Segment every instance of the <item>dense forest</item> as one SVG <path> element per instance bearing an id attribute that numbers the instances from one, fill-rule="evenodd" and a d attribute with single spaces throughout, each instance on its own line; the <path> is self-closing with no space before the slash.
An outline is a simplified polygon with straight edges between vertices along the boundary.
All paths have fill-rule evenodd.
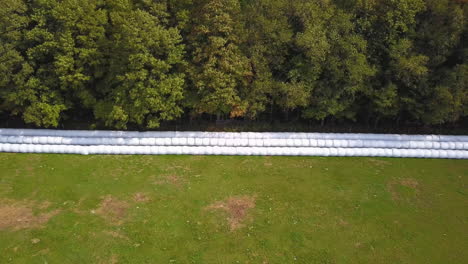
<path id="1" fill-rule="evenodd" d="M 0 0 L 0 115 L 6 118 L 18 118 L 37 127 L 57 127 L 68 120 L 83 120 L 103 127 L 125 129 L 129 126 L 152 130 L 167 121 L 201 119 L 224 120 L 298 120 L 323 124 L 332 120 L 342 120 L 378 126 L 380 122 L 399 124 L 408 123 L 424 126 L 457 123 L 468 116 L 468 0 Z"/>

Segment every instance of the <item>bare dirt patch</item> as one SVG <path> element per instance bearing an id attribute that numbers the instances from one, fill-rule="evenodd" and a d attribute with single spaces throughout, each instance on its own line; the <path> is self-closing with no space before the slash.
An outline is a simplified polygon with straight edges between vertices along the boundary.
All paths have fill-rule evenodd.
<path id="1" fill-rule="evenodd" d="M 208 210 L 219 210 L 223 211 L 228 215 L 227 219 L 230 227 L 230 230 L 233 231 L 240 228 L 244 226 L 243 222 L 247 219 L 249 210 L 255 208 L 255 197 L 249 196 L 238 196 L 234 197 L 231 197 L 223 201 L 219 201 L 205 208 Z"/>
<path id="2" fill-rule="evenodd" d="M 150 200 L 150 199 L 146 194 L 142 193 L 139 192 L 139 193 L 134 194 L 133 199 L 134 201 L 138 203 L 142 203 L 149 202 Z"/>
<path id="3" fill-rule="evenodd" d="M 28 201 L 22 201 L 2 200 L 0 203 L 0 230 L 14 230 L 14 231 L 22 229 L 36 229 L 41 228 L 54 216 L 58 214 L 61 210 L 56 210 L 48 212 L 44 212 L 37 214 L 34 213 L 34 208 L 40 208 L 41 206 L 34 202 Z"/>
<path id="4" fill-rule="evenodd" d="M 95 213 L 103 218 L 113 225 L 122 225 L 127 215 L 127 212 L 129 208 L 129 204 L 126 202 L 113 197 L 109 195 L 104 197 L 99 206 L 95 211 Z"/>
<path id="5" fill-rule="evenodd" d="M 402 186 L 407 187 L 413 189 L 417 193 L 419 193 L 419 184 L 415 179 L 407 178 L 402 178 L 404 179 L 394 180 L 388 183 L 387 188 L 391 195 L 393 200 L 398 201 L 396 200 L 401 200 L 400 194 L 397 189 L 398 186 Z"/>

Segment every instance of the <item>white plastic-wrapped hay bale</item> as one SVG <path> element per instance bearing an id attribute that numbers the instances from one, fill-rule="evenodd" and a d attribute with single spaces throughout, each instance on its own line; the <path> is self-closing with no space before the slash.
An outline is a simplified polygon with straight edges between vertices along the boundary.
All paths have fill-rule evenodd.
<path id="1" fill-rule="evenodd" d="M 301 147 L 302 145 L 302 140 L 300 139 L 292 139 L 291 142 L 293 144 L 290 144 L 290 147 Z"/>
<path id="2" fill-rule="evenodd" d="M 172 138 L 171 141 L 171 145 L 178 146 L 180 145 L 180 139 L 178 138 Z"/>
<path id="3" fill-rule="evenodd" d="M 317 144 L 317 147 L 321 148 L 319 147 L 325 147 L 326 145 L 326 141 L 323 139 L 318 139 L 316 140 Z"/>
<path id="4" fill-rule="evenodd" d="M 336 148 L 330 148 L 330 156 L 336 156 L 334 157 L 338 156 L 338 149 Z"/>
<path id="5" fill-rule="evenodd" d="M 140 142 L 138 142 L 142 145 L 144 145 L 149 146 L 154 145 L 155 141 L 155 139 L 153 138 L 149 138 L 143 137 L 145 138 L 140 138 Z"/>
<path id="6" fill-rule="evenodd" d="M 264 145 L 264 139 L 253 139 L 253 145 L 257 147 L 263 147 Z"/>
<path id="7" fill-rule="evenodd" d="M 12 152 L 12 148 L 11 146 L 13 145 L 6 143 L 7 144 L 3 143 L 1 144 L 0 145 L 0 152 Z"/>
<path id="8" fill-rule="evenodd" d="M 218 137 L 218 146 L 222 146 L 222 147 L 226 146 L 226 139 L 224 137 L 220 137 L 219 139 Z"/>
<path id="9" fill-rule="evenodd" d="M 190 146 L 194 146 L 196 143 L 195 138 L 189 137 L 187 139 L 187 145 Z"/>
<path id="10" fill-rule="evenodd" d="M 208 146 L 217 146 L 219 141 L 219 138 L 215 138 L 217 137 L 213 138 L 205 138 L 203 141 L 203 145 Z"/>

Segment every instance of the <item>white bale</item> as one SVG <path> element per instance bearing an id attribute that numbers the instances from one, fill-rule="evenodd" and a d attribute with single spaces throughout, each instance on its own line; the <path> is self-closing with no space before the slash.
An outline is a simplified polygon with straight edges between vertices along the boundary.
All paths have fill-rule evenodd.
<path id="1" fill-rule="evenodd" d="M 454 150 L 456 149 L 456 145 L 454 141 L 450 142 L 448 142 L 449 148 L 449 149 Z"/>
<path id="2" fill-rule="evenodd" d="M 338 149 L 336 148 L 332 148 L 328 149 L 330 150 L 330 156 L 338 156 Z"/>
<path id="3" fill-rule="evenodd" d="M 468 151 L 461 151 L 461 158 L 466 159 L 468 159 Z"/>
<path id="4" fill-rule="evenodd" d="M 226 146 L 226 139 L 224 138 L 219 138 L 218 141 L 218 146 L 224 146 L 222 147 Z"/>
<path id="5" fill-rule="evenodd" d="M 255 139 L 255 145 L 259 147 L 263 147 L 264 145 L 264 140 L 262 139 Z"/>
<path id="6" fill-rule="evenodd" d="M 54 148 L 50 145 L 43 145 L 42 148 L 43 153 L 50 153 L 51 149 L 52 149 Z"/>
<path id="7" fill-rule="evenodd" d="M 324 147 L 326 143 L 325 144 L 325 140 L 321 139 L 317 139 L 317 147 Z"/>
<path id="8" fill-rule="evenodd" d="M 328 148 L 323 148 L 318 152 L 324 153 L 321 155 L 320 156 L 324 155 L 322 156 L 330 156 L 330 149 Z"/>
<path id="9" fill-rule="evenodd" d="M 140 145 L 151 145 L 150 142 L 151 138 L 140 138 Z M 113 145 L 115 144 L 111 144 L 109 145 Z"/>
<path id="10" fill-rule="evenodd" d="M 309 147 L 310 145 L 310 140 L 303 138 L 305 139 L 301 139 L 301 147 Z"/>
<path id="11" fill-rule="evenodd" d="M 309 146 L 312 147 L 317 147 L 318 145 L 318 143 L 316 139 L 309 139 Z"/>
<path id="12" fill-rule="evenodd" d="M 14 146 L 18 144 L 1 144 L 2 148 L 1 146 L 1 152 L 15 152 Z M 20 148 L 15 149 L 17 150 Z"/>
<path id="13" fill-rule="evenodd" d="M 187 144 L 187 138 L 180 138 L 179 141 L 179 145 L 184 146 L 188 145 Z"/>
<path id="14" fill-rule="evenodd" d="M 363 148 L 364 146 L 364 142 L 367 142 L 363 140 L 355 140 L 355 142 L 354 147 L 359 148 Z"/>
<path id="15" fill-rule="evenodd" d="M 264 156 L 268 155 L 267 148 L 261 147 L 259 149 L 259 154 L 257 155 Z"/>
<path id="16" fill-rule="evenodd" d="M 450 159 L 456 159 L 458 156 L 457 150 L 449 150 L 451 151 L 447 151 L 447 157 Z"/>
<path id="17" fill-rule="evenodd" d="M 325 146 L 328 147 L 333 147 L 333 140 L 331 139 L 326 139 L 325 142 Z"/>
<path id="18" fill-rule="evenodd" d="M 196 144 L 195 139 L 195 138 L 190 137 L 188 138 L 187 139 L 187 145 L 190 146 L 194 146 Z"/>
<path id="19" fill-rule="evenodd" d="M 203 144 L 203 138 L 195 138 L 195 142 L 194 146 L 202 146 Z"/>
<path id="20" fill-rule="evenodd" d="M 338 148 L 341 147 L 341 139 L 335 139 L 331 141 L 333 142 L 332 143 L 330 147 Z"/>
<path id="21" fill-rule="evenodd" d="M 177 146 L 180 145 L 180 139 L 178 138 L 172 138 L 171 143 L 171 145 Z"/>
<path id="22" fill-rule="evenodd" d="M 431 141 L 428 141 L 424 142 L 424 148 L 427 149 L 432 149 L 433 147 L 433 142 Z"/>
<path id="23" fill-rule="evenodd" d="M 293 141 L 293 146 L 297 147 L 301 147 L 302 145 L 302 140 L 300 139 L 295 139 L 291 140 Z"/>
<path id="24" fill-rule="evenodd" d="M 242 138 L 241 141 L 241 146 L 248 146 L 249 141 L 248 140 L 247 138 Z"/>
<path id="25" fill-rule="evenodd" d="M 349 156 L 352 157 L 356 155 L 356 153 L 355 149 L 351 148 L 344 148 L 344 154 L 345 156 Z"/>
<path id="26" fill-rule="evenodd" d="M 158 146 L 152 145 L 154 146 L 150 146 L 150 153 L 151 155 L 155 155 L 159 154 L 159 146 Z"/>
<path id="27" fill-rule="evenodd" d="M 463 148 L 463 144 L 464 146 L 463 142 L 454 142 L 455 146 L 455 149 L 460 150 L 464 149 Z"/>
<path id="28" fill-rule="evenodd" d="M 177 155 L 181 155 L 182 153 L 182 147 L 178 146 L 173 148 L 176 148 L 173 150 L 175 150 L 174 154 Z"/>
<path id="29" fill-rule="evenodd" d="M 139 142 L 140 144 L 139 138 L 129 138 L 128 140 L 128 144 L 131 145 L 135 145 L 135 146 L 139 145 Z"/>
<path id="30" fill-rule="evenodd" d="M 463 146 L 462 149 L 464 150 L 468 150 L 468 142 L 463 142 Z"/>
<path id="31" fill-rule="evenodd" d="M 416 158 L 420 158 L 421 154 L 419 149 L 411 149 L 409 150 L 410 156 L 411 157 Z"/>
<path id="32" fill-rule="evenodd" d="M 440 148 L 445 150 L 449 149 L 449 146 L 448 142 L 440 142 L 441 147 Z"/>
<path id="33" fill-rule="evenodd" d="M 142 153 L 143 155 L 142 150 L 140 146 L 132 146 L 133 150 L 136 155 L 141 155 Z M 109 154 L 111 154 L 110 151 Z"/>
<path id="34" fill-rule="evenodd" d="M 423 152 L 423 157 L 426 158 L 430 158 L 432 157 L 431 152 L 431 150 L 429 149 L 424 149 Z"/>
<path id="35" fill-rule="evenodd" d="M 159 154 L 163 155 L 168 154 L 168 150 L 166 146 L 160 146 L 158 150 L 159 150 Z"/>

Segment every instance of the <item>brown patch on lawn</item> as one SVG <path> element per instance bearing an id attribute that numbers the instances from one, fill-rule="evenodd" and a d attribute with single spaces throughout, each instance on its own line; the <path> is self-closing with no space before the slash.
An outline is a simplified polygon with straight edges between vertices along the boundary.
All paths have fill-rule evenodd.
<path id="1" fill-rule="evenodd" d="M 52 203 L 48 201 L 46 201 L 42 202 L 39 206 L 39 209 L 45 209 L 49 208 L 52 204 Z"/>
<path id="2" fill-rule="evenodd" d="M 255 208 L 255 197 L 249 196 L 238 196 L 234 197 L 231 197 L 226 200 L 216 202 L 205 209 L 212 210 L 221 210 L 227 213 L 228 217 L 227 219 L 230 227 L 230 230 L 233 231 L 242 227 L 243 227 L 243 221 L 247 218 L 249 210 Z"/>
<path id="3" fill-rule="evenodd" d="M 110 264 L 117 264 L 118 263 L 118 259 L 116 255 L 112 255 L 109 261 Z"/>
<path id="4" fill-rule="evenodd" d="M 54 216 L 58 214 L 61 210 L 57 210 L 36 214 L 34 213 L 33 208 L 36 207 L 41 208 L 35 202 L 27 201 L 21 201 L 21 202 L 10 200 L 0 200 L 0 230 L 8 230 L 10 229 L 15 231 L 22 229 L 36 229 L 41 228 Z"/>
<path id="5" fill-rule="evenodd" d="M 153 183 L 157 185 L 166 184 L 175 185 L 173 186 L 181 187 L 184 181 L 183 180 L 181 177 L 175 174 L 171 174 L 163 176 L 162 177 L 153 181 Z"/>
<path id="6" fill-rule="evenodd" d="M 407 187 L 414 189 L 418 189 L 416 188 L 420 185 L 419 184 L 416 180 L 409 178 L 405 179 L 402 179 L 400 182 L 401 185 Z"/>
<path id="7" fill-rule="evenodd" d="M 104 260 L 101 260 L 97 263 L 102 264 L 116 264 L 118 263 L 118 259 L 117 255 L 110 255 L 112 256 L 108 259 Z"/>
<path id="8" fill-rule="evenodd" d="M 134 194 L 133 198 L 135 202 L 140 203 L 144 203 L 150 201 L 150 199 L 146 194 L 142 193 L 139 192 L 139 193 Z"/>
<path id="9" fill-rule="evenodd" d="M 413 189 L 417 193 L 420 191 L 418 190 L 419 184 L 415 179 L 407 178 L 403 178 L 405 179 L 394 180 L 388 183 L 387 188 L 391 195 L 393 200 L 401 200 L 401 198 L 397 190 L 397 186 L 402 186 L 407 187 Z"/>
<path id="10" fill-rule="evenodd" d="M 127 202 L 118 199 L 109 195 L 104 197 L 99 206 L 95 211 L 96 214 L 100 216 L 114 225 L 121 225 L 126 217 L 129 206 Z"/>
<path id="11" fill-rule="evenodd" d="M 349 225 L 350 224 L 346 221 L 342 219 L 339 220 L 339 225 L 343 227 L 345 227 Z"/>

